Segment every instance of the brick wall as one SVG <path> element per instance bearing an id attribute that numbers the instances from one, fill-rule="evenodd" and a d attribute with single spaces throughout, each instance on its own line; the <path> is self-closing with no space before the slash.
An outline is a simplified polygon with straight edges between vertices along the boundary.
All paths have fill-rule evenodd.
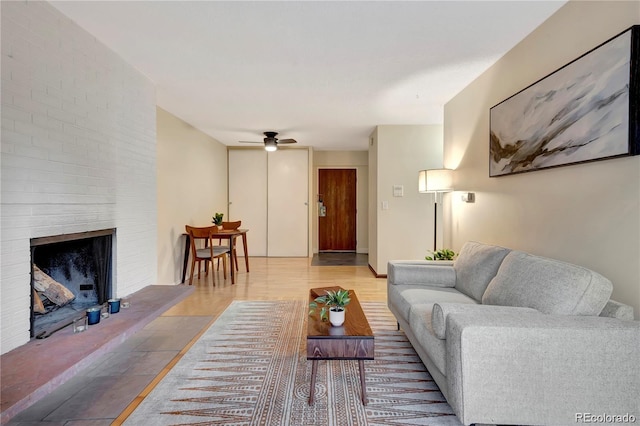
<path id="1" fill-rule="evenodd" d="M 30 238 L 116 227 L 114 286 L 117 296 L 123 296 L 155 283 L 157 270 L 156 241 L 156 115 L 154 86 L 150 81 L 96 39 L 46 2 L 3 2 L 1 6 L 1 139 L 0 314 L 1 354 L 29 341 L 30 274 Z"/>

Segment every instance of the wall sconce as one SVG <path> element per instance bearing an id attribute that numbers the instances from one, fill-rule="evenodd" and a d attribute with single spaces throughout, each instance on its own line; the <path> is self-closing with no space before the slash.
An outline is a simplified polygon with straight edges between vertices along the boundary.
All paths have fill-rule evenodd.
<path id="1" fill-rule="evenodd" d="M 471 192 L 464 192 L 466 193 L 462 193 L 461 198 L 463 202 L 470 203 L 474 203 L 475 201 L 475 193 Z"/>

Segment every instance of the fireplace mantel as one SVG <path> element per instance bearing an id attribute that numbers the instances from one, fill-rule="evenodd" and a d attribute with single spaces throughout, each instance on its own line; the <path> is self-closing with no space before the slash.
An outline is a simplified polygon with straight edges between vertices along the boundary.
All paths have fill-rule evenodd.
<path id="1" fill-rule="evenodd" d="M 31 247 L 35 247 L 48 244 L 62 242 L 77 240 L 81 239 L 97 237 L 110 235 L 114 235 L 116 231 L 116 228 L 109 228 L 107 229 L 74 233 L 57 235 L 44 237 L 34 238 L 31 239 Z"/>

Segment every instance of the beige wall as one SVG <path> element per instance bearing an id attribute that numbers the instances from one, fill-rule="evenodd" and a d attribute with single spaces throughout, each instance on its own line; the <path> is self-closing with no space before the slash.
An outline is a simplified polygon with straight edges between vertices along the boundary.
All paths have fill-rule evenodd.
<path id="1" fill-rule="evenodd" d="M 433 198 L 431 194 L 418 194 L 418 171 L 424 169 L 441 168 L 443 155 L 443 127 L 439 125 L 381 125 L 372 134 L 373 144 L 370 148 L 370 161 L 375 160 L 374 176 L 370 195 L 375 201 L 370 204 L 370 216 L 373 226 L 369 241 L 369 263 L 378 275 L 387 274 L 387 261 L 406 259 L 423 259 L 432 248 L 433 236 Z M 393 185 L 403 185 L 404 194 L 401 198 L 393 196 Z M 388 209 L 381 207 L 386 201 Z"/>
<path id="2" fill-rule="evenodd" d="M 378 129 L 377 126 L 371 134 L 369 139 L 368 162 L 369 167 L 368 172 L 368 184 L 369 188 L 368 193 L 368 236 L 369 240 L 368 249 L 368 265 L 375 271 L 377 265 L 378 253 L 378 249 L 377 245 L 378 237 L 377 229 L 378 225 L 378 215 L 377 206 L 379 205 L 377 189 L 378 179 L 377 175 L 378 167 Z"/>
<path id="3" fill-rule="evenodd" d="M 454 185 L 456 189 L 476 192 L 476 202 L 472 204 L 462 203 L 458 192 L 451 196 L 449 244 L 457 251 L 465 241 L 474 240 L 497 244 L 590 267 L 612 280 L 614 284 L 613 299 L 633 305 L 637 318 L 640 311 L 640 178 L 640 156 L 608 160 L 495 178 L 488 178 L 489 108 L 569 62 L 640 20 L 640 2 L 587 2 L 571 1 L 448 103 L 445 108 L 444 152 L 445 166 L 457 169 Z"/>
<path id="4" fill-rule="evenodd" d="M 157 171 L 158 233 L 157 243 L 158 259 L 158 284 L 163 285 L 180 283 L 185 240 L 183 236 L 185 225 L 206 226 L 211 225 L 211 217 L 216 212 L 223 212 L 227 218 L 227 147 L 164 110 L 157 107 Z"/>
<path id="5" fill-rule="evenodd" d="M 313 253 L 317 253 L 319 249 L 318 234 L 318 208 L 317 204 L 318 184 L 318 170 L 329 168 L 342 169 L 340 168 L 356 169 L 357 187 L 357 200 L 356 235 L 357 241 L 356 252 L 361 253 L 367 253 L 369 237 L 368 232 L 368 157 L 367 151 L 315 151 L 313 170 L 313 190 L 310 197 L 313 209 L 312 226 Z"/>

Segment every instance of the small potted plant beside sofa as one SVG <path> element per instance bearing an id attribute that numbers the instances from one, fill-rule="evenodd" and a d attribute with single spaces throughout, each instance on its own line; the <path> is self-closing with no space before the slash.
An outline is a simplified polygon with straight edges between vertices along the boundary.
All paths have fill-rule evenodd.
<path id="1" fill-rule="evenodd" d="M 432 256 L 427 256 L 426 255 L 425 260 L 434 261 L 453 261 L 456 255 L 456 253 L 452 250 L 448 249 L 443 249 L 432 252 Z"/>

